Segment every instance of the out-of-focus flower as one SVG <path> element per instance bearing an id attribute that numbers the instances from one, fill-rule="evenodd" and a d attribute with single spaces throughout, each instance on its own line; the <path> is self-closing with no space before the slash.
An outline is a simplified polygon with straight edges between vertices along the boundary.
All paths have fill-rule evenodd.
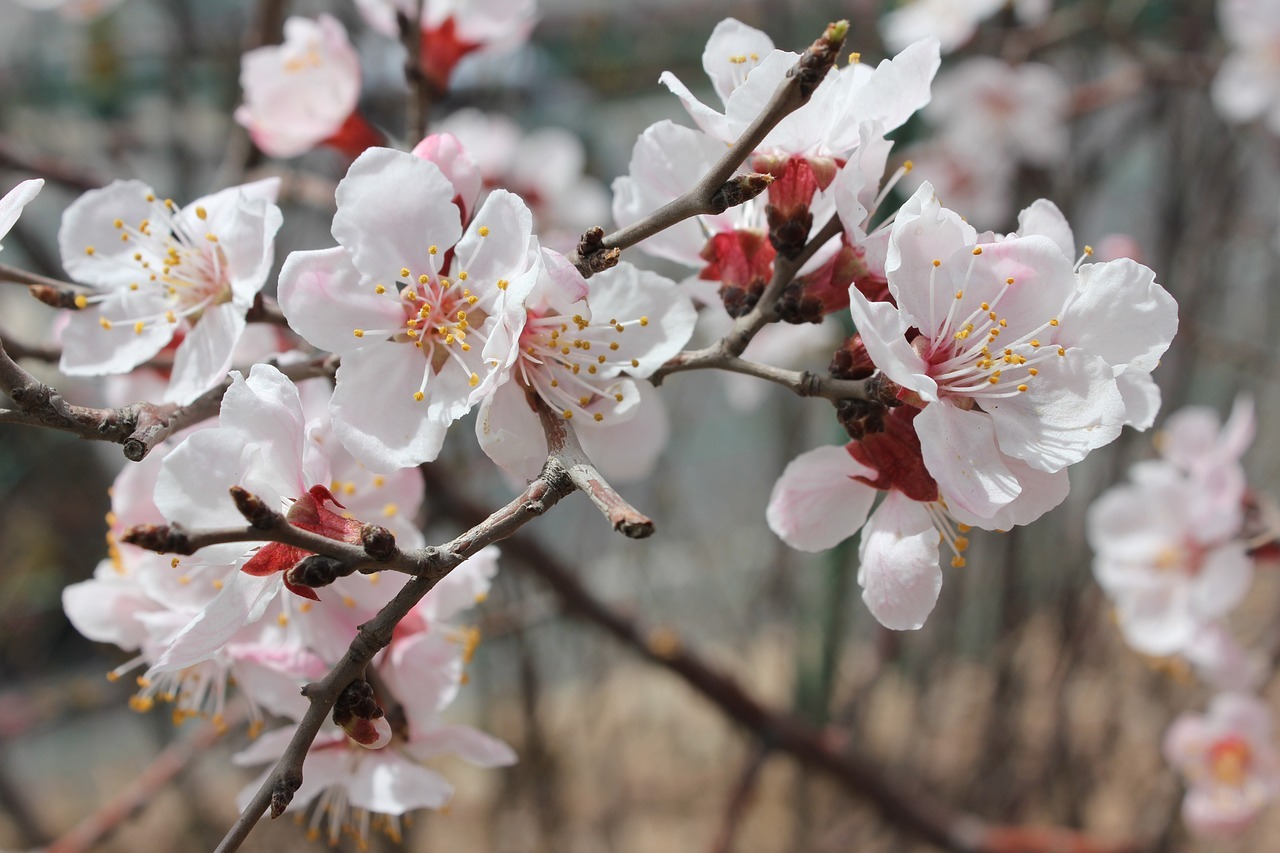
<path id="1" fill-rule="evenodd" d="M 914 0 L 884 16 L 879 25 L 887 46 L 896 50 L 921 38 L 934 37 L 940 41 L 943 52 L 948 53 L 962 46 L 970 40 L 981 22 L 1010 4 L 1010 0 Z M 1020 23 L 1028 26 L 1043 23 L 1051 10 L 1052 0 L 1013 0 L 1014 11 Z"/>
<path id="2" fill-rule="evenodd" d="M 340 21 L 324 13 L 316 20 L 293 16 L 284 23 L 284 43 L 253 49 L 242 56 L 240 81 L 245 101 L 235 112 L 235 121 L 247 128 L 255 144 L 269 156 L 285 158 L 300 155 L 323 143 L 355 156 L 367 148 L 382 143 L 382 137 L 356 111 L 361 85 L 360 61 Z"/>
<path id="3" fill-rule="evenodd" d="M 87 23 L 112 11 L 122 4 L 125 0 L 16 0 L 22 5 L 35 10 L 55 10 L 67 20 Z"/>
<path id="4" fill-rule="evenodd" d="M 365 464 L 385 472 L 436 458 L 448 427 L 487 395 L 514 360 L 524 319 L 524 302 L 542 267 L 528 208 L 510 192 L 494 191 L 463 232 L 458 207 L 452 202 L 458 192 L 436 165 L 407 153 L 374 148 L 358 157 L 338 187 L 333 233 L 341 248 L 291 254 L 281 273 L 280 301 L 292 327 L 314 345 L 343 355 L 331 409 L 334 428 L 344 445 Z"/>
<path id="5" fill-rule="evenodd" d="M 596 179 L 585 174 L 586 154 L 581 141 L 576 135 L 559 128 L 543 128 L 526 133 L 516 124 L 503 116 L 486 114 L 474 109 L 463 109 L 451 114 L 438 124 L 438 130 L 456 137 L 475 161 L 486 190 L 506 189 L 520 196 L 533 212 L 536 233 L 544 246 L 563 252 L 572 251 L 585 229 L 606 223 L 609 213 L 609 196 L 603 185 Z"/>
<path id="6" fill-rule="evenodd" d="M 33 179 L 20 182 L 0 199 L 0 239 L 7 235 L 20 216 L 23 208 L 35 198 L 42 188 L 44 183 L 44 179 Z M 0 251 L 4 248 L 0 244 Z"/>
<path id="7" fill-rule="evenodd" d="M 82 195 L 64 214 L 58 240 L 65 268 L 75 281 L 94 286 L 91 294 L 78 297 L 79 311 L 74 312 L 64 332 L 60 369 L 69 375 L 90 376 L 126 372 L 156 355 L 180 333 L 183 337 L 177 349 L 165 402 L 187 404 L 224 378 L 246 323 L 245 316 L 265 283 L 274 257 L 274 238 L 283 218 L 274 203 L 280 182 L 277 178 L 230 188 L 202 198 L 181 209 L 139 181 L 120 181 Z"/>
<path id="8" fill-rule="evenodd" d="M 1164 743 L 1165 758 L 1182 773 L 1189 787 L 1182 808 L 1183 819 L 1194 833 L 1210 836 L 1231 836 L 1246 827 L 1260 811 L 1275 798 L 1280 778 L 1272 737 L 1271 710 L 1255 696 L 1241 693 L 1223 693 L 1213 698 L 1206 715 L 1184 714 L 1179 716 L 1167 732 Z"/>
<path id="9" fill-rule="evenodd" d="M 1229 121 L 1242 122 L 1261 119 L 1272 132 L 1280 133 L 1280 3 L 1275 0 L 1221 0 L 1217 5 L 1219 21 L 1224 37 L 1233 50 L 1223 61 L 1213 82 L 1211 92 L 1214 103 L 1221 115 Z"/>
<path id="10" fill-rule="evenodd" d="M 571 419 L 589 454 L 592 449 L 615 455 L 605 435 L 636 416 L 644 401 L 640 388 L 644 380 L 685 345 L 692 333 L 696 317 L 692 302 L 669 280 L 624 262 L 585 281 L 571 265 L 559 256 L 548 254 L 545 264 L 547 270 L 527 302 L 528 317 L 520 337 L 519 355 L 509 370 L 509 381 L 502 382 L 482 405 L 476 431 L 482 448 L 495 462 L 520 477 L 533 477 L 545 461 L 548 447 L 527 395 L 535 394 L 566 420 Z M 658 452 L 635 441 L 643 436 L 629 435 L 616 450 L 623 457 L 637 453 L 651 460 Z"/>
<path id="11" fill-rule="evenodd" d="M 527 38 L 536 20 L 536 0 L 425 0 L 421 5 L 421 66 L 429 80 L 442 92 L 447 88 L 451 74 L 459 61 L 474 51 L 512 49 Z M 420 7 L 418 0 L 357 0 L 356 5 L 370 27 L 392 38 L 399 38 L 398 14 L 412 21 Z"/>

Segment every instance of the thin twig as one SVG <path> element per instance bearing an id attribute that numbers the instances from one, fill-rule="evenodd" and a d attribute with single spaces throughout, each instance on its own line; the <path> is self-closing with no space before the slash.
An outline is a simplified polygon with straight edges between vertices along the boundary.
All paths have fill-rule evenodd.
<path id="1" fill-rule="evenodd" d="M 761 744 L 753 749 L 742 769 L 728 799 L 721 825 L 711 849 L 713 853 L 732 853 L 737 832 L 755 789 L 761 772 L 771 751 L 767 745 Z"/>
<path id="2" fill-rule="evenodd" d="M 751 197 L 730 179 L 780 121 L 806 103 L 813 91 L 833 66 L 841 50 L 848 27 L 845 21 L 828 25 L 823 35 L 805 50 L 763 110 L 713 167 L 687 192 L 641 219 L 608 235 L 586 239 L 569 258 L 586 277 L 609 266 L 592 257 L 612 254 L 614 264 L 618 252 L 693 216 L 723 213 L 733 203 L 741 203 Z M 766 180 L 756 190 L 756 195 L 768 185 Z"/>
<path id="3" fill-rule="evenodd" d="M 81 192 L 105 186 L 110 180 L 95 173 L 56 157 L 31 153 L 23 150 L 8 138 L 0 137 L 0 166 L 32 174 Z"/>
<path id="4" fill-rule="evenodd" d="M 406 140 L 412 145 L 425 137 L 432 103 L 436 96 L 433 82 L 429 78 L 422 65 L 422 30 L 421 23 L 425 2 L 417 0 L 412 18 L 402 12 L 397 15 L 401 41 L 406 51 L 404 71 L 408 90 L 406 109 L 406 132 L 410 138 Z"/>
<path id="5" fill-rule="evenodd" d="M 88 286 L 44 276 L 0 263 L 0 282 L 4 282 L 30 286 L 40 286 L 74 292 L 80 290 L 88 289 Z"/>
<path id="6" fill-rule="evenodd" d="M 549 454 L 541 473 L 512 502 L 486 517 L 482 515 L 470 529 L 443 546 L 426 548 L 413 552 L 395 552 L 384 568 L 402 559 L 414 560 L 416 574 L 374 618 L 360 627 L 342 660 L 319 682 L 306 685 L 302 693 L 311 702 L 285 752 L 217 849 L 216 853 L 228 853 L 238 849 L 262 815 L 270 808 L 273 819 L 283 813 L 302 783 L 305 756 L 339 695 L 355 678 L 359 677 L 376 654 L 390 643 L 395 627 L 432 588 L 453 569 L 485 547 L 509 537 L 528 522 L 540 516 L 576 489 L 599 483 L 611 491 L 592 467 L 589 472 L 575 474 L 572 469 L 583 466 L 577 457 L 582 452 L 571 429 L 541 402 L 537 409 L 546 429 Z M 653 526 L 618 498 L 619 506 L 610 505 Z M 275 517 L 259 518 L 261 525 L 271 524 L 271 533 L 278 532 Z M 626 526 L 615 523 L 615 527 L 628 535 Z M 329 549 L 328 543 L 314 543 L 318 547 Z"/>

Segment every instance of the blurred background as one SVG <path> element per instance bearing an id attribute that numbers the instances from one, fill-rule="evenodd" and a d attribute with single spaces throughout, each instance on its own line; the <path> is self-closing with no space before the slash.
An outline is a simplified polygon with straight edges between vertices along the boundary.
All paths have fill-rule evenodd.
<path id="1" fill-rule="evenodd" d="M 526 531 L 543 549 L 511 544 L 493 594 L 472 616 L 484 637 L 454 716 L 508 740 L 522 760 L 506 771 L 439 762 L 458 792 L 448 810 L 417 813 L 403 846 L 416 850 L 589 851 L 901 851 L 934 849 L 733 721 L 667 670 L 573 614 L 530 566 L 550 554 L 602 600 L 632 617 L 659 658 L 685 648 L 732 677 L 767 707 L 790 711 L 910 790 L 995 823 L 1057 824 L 1140 841 L 1148 850 L 1275 850 L 1280 810 L 1271 810 L 1240 840 L 1194 842 L 1177 819 L 1184 787 L 1159 752 L 1166 725 L 1181 711 L 1203 709 L 1210 695 L 1182 665 L 1140 657 L 1125 646 L 1091 574 L 1083 521 L 1088 503 L 1151 451 L 1151 434 L 1127 433 L 1074 469 L 1068 503 L 1031 526 L 1006 534 L 975 533 L 967 568 L 948 569 L 939 606 L 921 632 L 881 630 L 858 599 L 855 542 L 815 557 L 788 550 L 764 525 L 764 506 L 783 465 L 804 450 L 845 439 L 828 404 L 700 373 L 674 375 L 663 386 L 673 437 L 652 478 L 620 491 L 658 523 L 658 536 L 640 543 L 621 540 L 578 495 Z M 1166 412 L 1194 402 L 1226 413 L 1238 391 L 1254 395 L 1261 429 L 1246 462 L 1252 488 L 1275 495 L 1280 462 L 1276 341 L 1280 139 L 1262 123 L 1224 121 L 1210 93 L 1216 69 L 1229 50 L 1211 0 L 1058 0 L 1041 13 L 999 9 L 944 60 L 934 92 L 954 73 L 953 98 L 982 110 L 983 91 L 960 75 L 971 56 L 1044 63 L 1058 81 L 1030 99 L 1044 106 L 1039 136 L 997 148 L 954 145 L 956 117 L 925 113 L 899 132 L 896 152 L 980 229 L 1012 230 L 1020 207 L 1043 195 L 1057 202 L 1074 226 L 1077 242 L 1146 262 L 1180 303 L 1181 332 L 1157 372 Z M 293 250 L 331 246 L 332 189 L 348 162 L 331 150 L 273 162 L 256 153 L 230 115 L 239 101 L 239 55 L 250 44 L 277 41 L 280 16 L 331 13 L 346 23 L 362 59 L 364 113 L 395 136 L 405 131 L 403 55 L 398 45 L 368 30 L 349 2 L 0 1 L 0 190 L 39 174 L 49 183 L 5 241 L 4 263 L 62 278 L 56 238 L 60 213 L 81 191 L 116 177 L 138 177 L 182 202 L 218 188 L 238 170 L 286 177 L 277 265 Z M 103 555 L 108 486 L 123 462 L 119 447 L 0 425 L 0 849 L 46 846 L 137 781 L 163 751 L 179 770 L 89 850 L 210 850 L 235 819 L 234 794 L 253 776 L 228 761 L 247 742 L 242 727 L 211 740 L 198 719 L 176 730 L 164 710 L 138 715 L 127 709 L 128 685 L 103 678 L 126 654 L 82 639 L 62 615 L 61 589 L 89 576 Z M 848 47 L 872 63 L 886 56 L 878 1 L 542 0 L 531 41 L 513 52 L 467 58 L 430 116 L 433 128 L 464 107 L 506 115 L 526 131 L 559 127 L 581 139 L 586 199 L 559 224 L 570 235 L 608 216 L 607 185 L 626 171 L 635 136 L 660 118 L 689 123 L 677 100 L 656 83 L 664 69 L 709 95 L 699 56 L 714 24 L 729 14 L 768 32 L 779 47 L 800 51 L 836 17 L 852 21 Z M 460 426 L 428 475 L 489 510 L 514 494 Z M 1234 634 L 1273 665 L 1280 653 L 1280 579 L 1263 564 L 1247 603 L 1229 621 Z M 51 340 L 52 312 L 17 287 L 0 285 L 0 332 L 30 345 Z M 427 539 L 440 542 L 463 527 L 459 503 L 428 489 Z M 302 832 L 285 820 L 258 828 L 245 850 L 307 849 Z M 833 316 L 794 365 L 823 370 L 848 318 Z M 28 367 L 84 404 L 100 402 L 101 390 L 32 361 Z M 630 249 L 628 258 L 681 279 L 689 274 Z M 1261 693 L 1280 710 L 1280 682 L 1269 675 Z"/>

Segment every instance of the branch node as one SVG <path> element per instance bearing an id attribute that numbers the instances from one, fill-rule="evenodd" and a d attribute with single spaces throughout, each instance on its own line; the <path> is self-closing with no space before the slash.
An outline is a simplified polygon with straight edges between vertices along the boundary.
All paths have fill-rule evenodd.
<path id="1" fill-rule="evenodd" d="M 229 490 L 237 509 L 255 529 L 270 530 L 276 526 L 279 514 L 268 507 L 265 502 L 245 489 L 239 486 L 232 486 Z"/>
<path id="2" fill-rule="evenodd" d="M 319 554 L 312 554 L 300 560 L 286 572 L 285 579 L 286 583 L 301 587 L 316 588 L 327 586 L 333 583 L 339 578 L 347 576 L 354 572 L 354 567 L 340 559 Z"/>
<path id="3" fill-rule="evenodd" d="M 270 815 L 272 819 L 278 818 L 287 808 L 291 802 L 295 793 L 301 786 L 303 780 L 301 772 L 292 769 L 282 773 L 272 788 L 270 802 Z"/>
<path id="4" fill-rule="evenodd" d="M 801 98 L 806 102 L 832 67 L 840 53 L 849 27 L 847 19 L 829 24 L 821 37 L 815 41 L 804 53 L 789 75 L 798 78 Z"/>
<path id="5" fill-rule="evenodd" d="M 32 296 L 46 305 L 58 309 L 81 310 L 87 303 L 83 294 L 69 288 L 63 288 L 50 285 L 30 285 L 28 289 Z"/>
<path id="6" fill-rule="evenodd" d="M 193 553 L 194 549 L 186 531 L 178 525 L 148 525 L 136 525 L 126 530 L 121 537 L 121 541 L 161 554 L 170 553 L 189 555 Z"/>
<path id="7" fill-rule="evenodd" d="M 752 173 L 733 177 L 724 183 L 713 195 L 709 204 L 712 213 L 719 214 L 731 207 L 738 206 L 760 195 L 774 180 L 773 176 L 763 173 Z"/>

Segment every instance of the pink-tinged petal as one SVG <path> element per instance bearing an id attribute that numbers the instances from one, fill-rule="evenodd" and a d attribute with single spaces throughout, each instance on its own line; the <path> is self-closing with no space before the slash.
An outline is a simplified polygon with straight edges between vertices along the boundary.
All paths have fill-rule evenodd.
<path id="1" fill-rule="evenodd" d="M 1046 199 L 1039 199 L 1019 213 L 1017 236 L 1041 235 L 1050 238 L 1065 257 L 1072 258 L 1076 251 L 1073 232 L 1065 217 L 1054 203 Z"/>
<path id="2" fill-rule="evenodd" d="M 903 387 L 916 392 L 924 401 L 938 400 L 938 384 L 927 375 L 928 365 L 906 340 L 905 335 L 908 325 L 901 312 L 890 302 L 869 302 L 856 286 L 850 286 L 850 308 L 855 326 L 873 363 L 889 378 Z"/>
<path id="3" fill-rule="evenodd" d="M 1136 371 L 1125 371 L 1115 378 L 1125 409 L 1125 423 L 1140 431 L 1148 429 L 1153 425 L 1160 409 L 1162 397 L 1160 389 L 1149 374 Z"/>
<path id="4" fill-rule="evenodd" d="M 637 379 L 633 384 L 639 400 L 629 411 L 626 419 L 608 418 L 598 425 L 591 422 L 579 430 L 578 437 L 585 451 L 608 481 L 615 483 L 637 482 L 649 476 L 668 443 L 670 432 L 670 423 L 663 397 L 647 381 Z"/>
<path id="5" fill-rule="evenodd" d="M 405 749 L 419 761 L 442 755 L 454 755 L 476 766 L 488 768 L 511 766 L 518 761 L 518 756 L 508 744 L 490 735 L 468 726 L 456 725 L 442 725 L 414 738 Z"/>
<path id="6" fill-rule="evenodd" d="M 531 407 L 523 387 L 514 381 L 508 381 L 498 386 L 491 395 L 482 403 L 476 423 L 476 434 L 481 448 L 492 461 L 518 478 L 529 480 L 536 476 L 546 460 L 547 446 L 538 417 Z"/>
<path id="7" fill-rule="evenodd" d="M 405 312 L 396 288 L 384 286 L 384 293 L 378 295 L 372 282 L 361 284 L 361 275 L 352 264 L 345 249 L 338 247 L 333 249 L 293 252 L 288 256 L 280 273 L 279 286 L 280 305 L 291 327 L 315 347 L 337 353 L 346 353 L 367 344 L 364 338 L 355 336 L 355 330 L 382 330 L 398 329 L 404 325 Z"/>
<path id="8" fill-rule="evenodd" d="M 1125 406 L 1110 368 L 1102 359 L 1077 349 L 1068 349 L 1062 357 L 1048 359 L 1038 363 L 1039 372 L 1027 392 L 985 401 L 994 424 L 1001 451 L 1043 471 L 1057 471 L 1084 458 L 1090 450 L 1106 445 L 1118 435 L 1125 421 Z"/>
<path id="9" fill-rule="evenodd" d="M 1221 787 L 1210 784 L 1190 788 L 1183 803 L 1182 816 L 1189 830 L 1196 835 L 1231 839 L 1246 830 L 1262 809 L 1270 803 L 1274 796 L 1269 787 L 1252 778 L 1247 780 L 1239 787 Z"/>
<path id="10" fill-rule="evenodd" d="M 1211 87 L 1213 102 L 1219 113 L 1230 122 L 1244 122 L 1257 118 L 1267 111 L 1274 99 L 1274 85 L 1271 81 L 1273 73 L 1247 53 L 1236 52 L 1229 55 L 1222 61 Z"/>
<path id="11" fill-rule="evenodd" d="M 131 257 L 136 250 L 131 242 L 121 242 L 120 232 L 113 224 L 118 219 L 134 225 L 152 216 L 152 204 L 146 199 L 155 192 L 141 181 L 114 181 L 105 188 L 87 191 L 68 207 L 63 215 L 58 240 L 64 268 L 75 281 L 107 288 L 126 287 L 139 276 L 137 265 L 120 263 L 122 257 Z"/>
<path id="12" fill-rule="evenodd" d="M 636 377 L 647 377 L 682 349 L 692 335 L 697 316 L 691 300 L 675 283 L 655 273 L 640 269 L 624 261 L 613 268 L 597 274 L 590 279 L 590 296 L 588 300 L 594 318 L 597 322 L 614 318 L 625 323 L 641 319 L 640 325 L 631 325 L 615 339 L 620 347 L 608 357 L 615 363 L 635 362 L 624 371 Z"/>
<path id="13" fill-rule="evenodd" d="M 19 217 L 24 207 L 36 197 L 44 185 L 44 179 L 32 179 L 20 182 L 0 199 L 0 239 L 7 235 Z"/>
<path id="14" fill-rule="evenodd" d="M 196 325 L 178 346 L 170 382 L 163 401 L 185 406 L 223 380 L 231 366 L 235 349 L 247 325 L 242 308 L 232 303 L 223 303 L 205 310 Z"/>
<path id="15" fill-rule="evenodd" d="M 434 722 L 436 714 L 456 698 L 463 671 L 463 646 L 439 632 L 429 630 L 402 638 L 396 638 L 389 650 L 387 661 L 380 670 L 389 687 L 402 702 L 411 721 L 421 725 L 428 725 Z"/>
<path id="16" fill-rule="evenodd" d="M 126 288 L 115 291 L 96 307 L 72 312 L 62 336 L 63 348 L 59 369 L 67 375 L 92 376 L 126 372 L 149 360 L 162 350 L 173 337 L 175 326 L 162 322 L 145 324 L 141 332 L 137 332 L 135 325 L 138 318 L 162 316 L 169 307 L 158 291 L 131 291 Z M 104 327 L 103 320 L 110 324 L 110 328 Z"/>
<path id="17" fill-rule="evenodd" d="M 767 34 L 730 17 L 719 22 L 713 30 L 702 55 L 703 68 L 723 102 L 727 102 L 730 96 L 741 80 L 743 65 L 757 62 L 774 51 L 774 44 Z"/>
<path id="18" fill-rule="evenodd" d="M 428 249 L 435 245 L 440 253 L 456 243 L 461 235 L 460 213 L 452 201 L 456 190 L 436 165 L 406 153 L 383 148 L 372 148 L 359 155 L 337 187 L 336 198 L 338 209 L 332 224 L 332 234 L 351 254 L 353 264 L 367 279 L 390 287 L 398 278 L 401 268 L 408 268 L 413 276 L 428 274 L 437 268 L 438 260 Z"/>
<path id="19" fill-rule="evenodd" d="M 1219 623 L 1204 625 L 1182 653 L 1195 667 L 1197 676 L 1216 690 L 1237 690 L 1246 691 L 1258 689 L 1267 673 L 1267 662 L 1260 654 L 1246 650 Z"/>
<path id="20" fill-rule="evenodd" d="M 288 744 L 292 739 L 297 727 L 290 726 L 270 731 L 262 734 L 251 742 L 246 748 L 234 754 L 231 761 L 235 766 L 244 767 L 249 767 L 269 762 L 275 762 L 284 752 Z"/>
<path id="21" fill-rule="evenodd" d="M 730 142 L 736 135 L 727 117 L 701 102 L 675 75 L 665 70 L 660 76 L 659 82 L 680 99 L 689 115 L 703 132 L 723 142 Z"/>
<path id="22" fill-rule="evenodd" d="M 1252 560 L 1248 555 L 1243 543 L 1233 542 L 1214 549 L 1205 554 L 1191 585 L 1191 598 L 1196 612 L 1203 621 L 1225 615 L 1236 607 L 1246 596 L 1252 583 L 1254 573 Z"/>
<path id="23" fill-rule="evenodd" d="M 275 367 L 268 364 L 256 364 L 246 381 L 237 371 L 232 374 L 232 383 L 224 396 L 219 421 L 219 428 L 237 433 L 254 459 L 245 469 L 240 485 L 275 507 L 282 501 L 301 497 L 311 484 L 305 482 L 302 466 L 302 449 L 306 435 L 306 422 L 296 386 Z"/>
<path id="24" fill-rule="evenodd" d="M 93 579 L 67 586 L 62 593 L 62 606 L 68 619 L 80 634 L 96 642 L 112 643 L 127 651 L 138 649 L 147 639 L 146 627 L 135 618 L 138 612 L 158 609 L 159 605 L 148 600 L 141 592 L 136 582 L 116 573 L 110 562 L 103 561 Z"/>
<path id="25" fill-rule="evenodd" d="M 766 516 L 770 528 L 791 547 L 811 552 L 829 549 L 861 529 L 877 494 L 876 490 L 854 479 L 858 476 L 875 478 L 874 470 L 854 460 L 843 446 L 827 446 L 806 452 L 790 462 L 772 490 Z"/>
<path id="26" fill-rule="evenodd" d="M 892 227 L 885 268 L 890 291 L 909 321 L 930 339 L 936 338 L 954 301 L 955 293 L 963 288 L 966 273 L 974 259 L 971 254 L 977 234 L 958 214 L 941 206 L 930 183 L 924 182 L 901 209 Z"/>
<path id="27" fill-rule="evenodd" d="M 349 452 L 373 471 L 388 472 L 434 460 L 439 453 L 448 426 L 470 409 L 467 399 L 471 389 L 459 370 L 447 369 L 429 376 L 422 401 L 413 399 L 429 366 L 418 350 L 407 344 L 387 342 L 370 345 L 346 355 L 337 373 L 337 382 L 330 409 L 335 433 Z"/>
<path id="28" fill-rule="evenodd" d="M 863 599 L 873 616 L 885 627 L 895 630 L 915 630 L 921 628 L 936 604 L 942 583 L 942 575 L 939 565 L 938 533 L 923 505 L 891 491 L 864 527 L 859 551 L 860 561 L 858 580 L 863 589 Z"/>
<path id="29" fill-rule="evenodd" d="M 979 303 L 1004 293 L 995 309 L 1008 326 L 1002 326 L 1002 333 L 1018 340 L 1026 336 L 1046 337 L 1049 331 L 1044 325 L 1049 319 L 1063 316 L 1063 309 L 1077 289 L 1077 280 L 1072 268 L 1072 261 L 1062 253 L 1048 236 L 1031 235 L 1024 237 L 1011 237 L 999 242 L 982 246 L 982 255 L 972 256 L 972 250 L 958 260 L 967 267 L 962 278 L 952 266 L 952 281 L 968 281 L 962 288 L 967 296 L 962 302 L 962 316 L 973 310 L 980 310 Z M 1064 327 L 1061 321 L 1057 331 Z"/>
<path id="30" fill-rule="evenodd" d="M 451 797 L 454 789 L 438 773 L 410 762 L 393 751 L 384 751 L 385 754 L 367 757 L 356 765 L 353 774 L 344 781 L 351 806 L 382 814 L 399 815 L 418 808 L 441 808 Z"/>
<path id="31" fill-rule="evenodd" d="M 1131 585 L 1116 601 L 1118 621 L 1127 642 L 1140 653 L 1157 656 L 1177 654 L 1193 640 L 1203 623 L 1195 617 L 1187 597 L 1189 592 L 1185 583 L 1164 582 L 1160 579 L 1148 579 L 1145 583 Z"/>
<path id="32" fill-rule="evenodd" d="M 302 718 L 310 704 L 300 691 L 305 679 L 288 675 L 281 670 L 247 660 L 239 660 L 234 664 L 233 672 L 237 686 L 250 698 L 255 705 L 275 715 L 297 720 Z M 323 677 L 328 668 L 324 668 L 317 677 Z"/>
<path id="33" fill-rule="evenodd" d="M 1019 496 L 1022 488 L 996 444 L 996 430 L 990 417 L 978 411 L 965 411 L 944 402 L 928 404 L 915 419 L 914 423 L 926 467 L 937 483 L 939 493 L 950 503 L 978 519 L 990 519 Z"/>
<path id="34" fill-rule="evenodd" d="M 628 226 L 686 192 L 713 166 L 724 150 L 724 142 L 707 134 L 663 120 L 647 128 L 637 139 L 632 151 L 628 174 L 614 181 L 613 215 L 619 226 Z M 691 267 L 702 268 L 706 262 L 700 255 L 708 240 L 707 229 L 717 231 L 733 229 L 732 215 L 687 219 L 641 242 L 638 246 L 647 253 Z"/>
<path id="35" fill-rule="evenodd" d="M 855 91 L 849 102 L 847 114 L 851 122 L 880 121 L 886 133 L 899 127 L 930 101 L 932 81 L 940 65 L 940 47 L 937 39 L 928 38 L 912 43 L 891 59 L 883 60 L 864 84 Z"/>
<path id="36" fill-rule="evenodd" d="M 457 197 L 461 202 L 464 214 L 468 215 L 473 212 L 483 185 L 483 178 L 475 161 L 456 136 L 450 133 L 438 133 L 427 136 L 410 151 L 415 156 L 436 164 L 453 186 Z"/>
<path id="37" fill-rule="evenodd" d="M 155 503 L 167 520 L 194 529 L 244 525 L 244 519 L 231 502 L 228 491 L 231 486 L 239 484 L 244 475 L 244 439 L 239 435 L 224 430 L 206 429 L 192 434 L 164 458 L 155 489 Z M 212 547 L 233 553 L 228 563 L 249 547 L 241 542 Z M 201 557 L 209 553 L 202 550 Z"/>
<path id="38" fill-rule="evenodd" d="M 548 310 L 564 315 L 572 315 L 574 305 L 587 298 L 591 291 L 591 286 L 574 265 L 558 252 L 543 248 L 540 253 L 542 268 L 535 290 L 536 296 L 532 293 L 528 300 L 529 310 Z"/>
<path id="39" fill-rule="evenodd" d="M 1061 318 L 1058 341 L 1063 346 L 1076 346 L 1101 357 L 1114 368 L 1150 373 L 1168 347 L 1178 328 L 1178 307 L 1175 301 L 1156 281 L 1152 270 L 1127 258 L 1104 263 L 1083 265 L 1079 272 L 1079 290 Z"/>
<path id="40" fill-rule="evenodd" d="M 1254 440 L 1256 430 L 1256 420 L 1254 403 L 1251 397 L 1241 394 L 1235 399 L 1231 412 L 1219 436 L 1218 445 L 1223 458 L 1239 460 Z"/>
<path id="41" fill-rule="evenodd" d="M 960 522 L 985 529 L 1006 531 L 1018 526 L 1029 524 L 1061 504 L 1069 493 L 1070 487 L 1069 475 L 1066 469 L 1052 473 L 1040 471 L 1013 457 L 1003 457 L 1003 462 L 1016 479 L 1021 489 L 1017 497 L 988 518 L 981 518 L 966 512 L 959 505 L 951 506 L 953 516 Z"/>
<path id="42" fill-rule="evenodd" d="M 488 546 L 462 563 L 437 584 L 423 600 L 423 610 L 434 621 L 447 621 L 456 615 L 475 606 L 487 597 L 492 581 L 498 570 L 497 559 L 500 552 L 496 547 Z"/>
<path id="43" fill-rule="evenodd" d="M 178 212 L 175 218 L 191 233 L 202 236 L 209 234 L 216 236 L 221 253 L 222 270 L 242 311 L 251 307 L 255 296 L 263 287 L 274 261 L 274 238 L 282 223 L 282 214 L 274 202 L 279 190 L 280 178 L 272 178 L 246 185 L 231 187 L 199 199 Z M 204 218 L 199 215 L 199 210 L 204 210 Z"/>
<path id="44" fill-rule="evenodd" d="M 466 273 L 467 286 L 481 299 L 484 308 L 500 295 L 495 285 L 499 279 L 506 279 L 509 283 L 530 266 L 530 249 L 532 234 L 532 214 L 519 196 L 505 190 L 494 190 L 484 201 L 457 246 L 456 278 Z"/>
<path id="45" fill-rule="evenodd" d="M 174 672 L 213 657 L 246 625 L 258 620 L 283 587 L 281 576 L 255 577 L 237 571 L 210 604 L 177 635 L 152 668 L 153 672 Z"/>

